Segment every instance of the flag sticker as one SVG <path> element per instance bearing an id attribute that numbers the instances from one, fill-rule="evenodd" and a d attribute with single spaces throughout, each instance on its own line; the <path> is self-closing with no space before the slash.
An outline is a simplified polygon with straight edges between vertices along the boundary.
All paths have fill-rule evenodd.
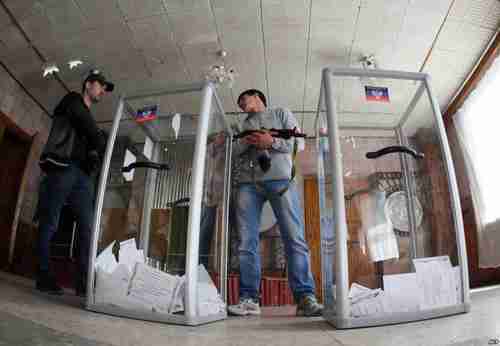
<path id="1" fill-rule="evenodd" d="M 138 110 L 137 111 L 136 116 L 135 118 L 136 122 L 140 123 L 156 119 L 158 112 L 159 105 L 153 105 L 151 106 L 146 106 Z"/>
<path id="2" fill-rule="evenodd" d="M 367 101 L 378 102 L 390 102 L 389 99 L 389 94 L 388 89 L 387 87 L 383 87 L 365 86 L 365 93 L 366 99 Z"/>

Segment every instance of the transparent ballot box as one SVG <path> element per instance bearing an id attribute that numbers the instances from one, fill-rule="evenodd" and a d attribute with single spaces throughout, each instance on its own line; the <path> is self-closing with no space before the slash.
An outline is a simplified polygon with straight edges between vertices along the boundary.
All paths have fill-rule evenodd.
<path id="1" fill-rule="evenodd" d="M 456 179 L 438 101 L 430 89 L 430 78 L 425 74 L 375 70 L 339 69 L 324 69 L 322 76 L 321 93 L 316 122 L 317 176 L 319 189 L 321 228 L 322 293 L 325 306 L 324 317 L 338 328 L 351 328 L 420 320 L 465 312 L 469 310 L 468 274 L 463 225 Z"/>
<path id="2" fill-rule="evenodd" d="M 213 84 L 208 83 L 121 98 L 111 127 L 107 129 L 109 137 L 98 189 L 89 271 L 87 308 L 94 311 L 147 320 L 189 325 L 196 325 L 226 318 L 226 280 L 228 204 L 230 174 L 231 132 Z"/>

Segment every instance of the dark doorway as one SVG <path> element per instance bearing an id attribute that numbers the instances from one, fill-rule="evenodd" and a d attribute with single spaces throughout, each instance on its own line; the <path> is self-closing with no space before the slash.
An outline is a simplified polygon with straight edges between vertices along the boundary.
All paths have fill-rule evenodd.
<path id="1" fill-rule="evenodd" d="M 8 259 L 12 233 L 12 227 L 15 214 L 19 191 L 31 145 L 31 139 L 28 140 L 10 128 L 0 119 L 0 217 L 0 269 L 5 269 L 8 265 Z"/>

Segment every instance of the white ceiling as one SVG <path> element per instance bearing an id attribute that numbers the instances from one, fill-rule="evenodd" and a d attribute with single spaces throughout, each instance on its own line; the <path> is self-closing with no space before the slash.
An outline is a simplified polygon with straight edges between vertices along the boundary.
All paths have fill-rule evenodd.
<path id="1" fill-rule="evenodd" d="M 104 71 L 117 84 L 117 92 L 97 107 L 95 116 L 102 121 L 112 119 L 118 93 L 134 93 L 202 80 L 210 65 L 222 62 L 236 69 L 238 75 L 232 89 L 222 88 L 220 93 L 226 112 L 236 112 L 235 98 L 243 89 L 256 88 L 265 91 L 272 106 L 285 106 L 295 111 L 306 132 L 312 131 L 314 113 L 318 101 L 321 69 L 327 66 L 359 66 L 359 58 L 364 54 L 374 54 L 381 69 L 429 72 L 440 104 L 444 108 L 470 71 L 497 28 L 500 18 L 500 2 L 496 0 L 37 0 L 0 0 L 14 16 L 32 43 L 46 59 L 61 66 L 60 78 L 72 89 L 79 89 L 83 70 L 92 65 Z M 0 6 L 0 59 L 36 98 L 50 110 L 66 91 L 57 80 L 41 78 L 42 62 Z M 86 61 L 83 69 L 70 71 L 64 64 L 75 57 Z M 162 110 L 183 102 L 160 99 Z M 221 61 L 216 52 L 225 49 L 229 54 Z"/>

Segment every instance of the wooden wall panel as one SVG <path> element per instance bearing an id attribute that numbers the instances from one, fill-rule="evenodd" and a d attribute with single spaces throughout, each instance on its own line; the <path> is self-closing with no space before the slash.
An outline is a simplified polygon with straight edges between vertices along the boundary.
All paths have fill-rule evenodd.
<path id="1" fill-rule="evenodd" d="M 321 267 L 321 244 L 320 221 L 320 213 L 319 202 L 318 185 L 316 179 L 304 179 L 304 212 L 305 232 L 307 243 L 308 243 L 311 257 L 311 267 L 316 287 L 316 294 L 319 300 L 322 301 L 322 290 Z"/>

